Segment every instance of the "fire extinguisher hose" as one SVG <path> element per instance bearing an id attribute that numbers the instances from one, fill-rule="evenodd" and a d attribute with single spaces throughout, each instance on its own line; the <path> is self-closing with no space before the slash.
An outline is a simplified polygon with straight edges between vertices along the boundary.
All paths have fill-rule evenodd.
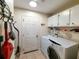
<path id="1" fill-rule="evenodd" d="M 5 35 L 5 41 L 8 41 L 8 35 L 7 30 L 8 32 L 7 23 L 7 22 L 4 23 Z"/>

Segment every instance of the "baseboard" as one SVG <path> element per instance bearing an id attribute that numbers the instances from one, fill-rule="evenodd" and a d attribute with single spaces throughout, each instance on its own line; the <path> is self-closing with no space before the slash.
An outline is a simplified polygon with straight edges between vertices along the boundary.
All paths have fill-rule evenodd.
<path id="1" fill-rule="evenodd" d="M 35 49 L 37 50 L 27 51 L 29 52 L 25 52 L 22 54 L 25 54 L 37 51 L 40 49 Z"/>

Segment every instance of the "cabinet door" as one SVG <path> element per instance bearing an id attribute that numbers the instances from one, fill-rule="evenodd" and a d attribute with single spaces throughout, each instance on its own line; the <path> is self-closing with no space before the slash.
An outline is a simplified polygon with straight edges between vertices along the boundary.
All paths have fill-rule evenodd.
<path id="1" fill-rule="evenodd" d="M 51 27 L 57 27 L 58 25 L 58 15 L 59 14 L 55 15 L 49 18 L 48 21 L 48 26 Z"/>
<path id="2" fill-rule="evenodd" d="M 70 15 L 69 10 L 66 10 L 60 13 L 59 14 L 59 26 L 69 26 L 69 13 Z"/>
<path id="3" fill-rule="evenodd" d="M 76 6 L 72 8 L 71 9 L 71 23 L 70 21 L 71 26 L 79 26 L 79 5 Z"/>
<path id="4" fill-rule="evenodd" d="M 54 15 L 54 16 L 52 20 L 52 25 L 53 27 L 57 27 L 58 25 L 58 14 Z"/>
<path id="5" fill-rule="evenodd" d="M 48 18 L 48 27 L 52 27 L 52 21 L 53 17 L 54 16 Z"/>

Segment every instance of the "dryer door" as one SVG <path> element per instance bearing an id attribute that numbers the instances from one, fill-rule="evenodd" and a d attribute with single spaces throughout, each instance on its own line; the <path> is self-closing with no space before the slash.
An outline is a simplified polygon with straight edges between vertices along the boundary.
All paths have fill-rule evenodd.
<path id="1" fill-rule="evenodd" d="M 49 59 L 60 59 L 60 58 L 56 51 L 55 52 L 55 48 L 54 50 L 52 46 L 49 46 L 47 50 L 48 52 Z"/>

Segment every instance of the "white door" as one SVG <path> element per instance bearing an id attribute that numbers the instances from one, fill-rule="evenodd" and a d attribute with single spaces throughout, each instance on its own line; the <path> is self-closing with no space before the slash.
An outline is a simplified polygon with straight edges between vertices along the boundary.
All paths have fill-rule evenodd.
<path id="1" fill-rule="evenodd" d="M 39 30 L 39 25 L 40 24 L 36 23 L 35 19 L 32 18 L 34 17 L 28 17 L 30 16 L 24 17 L 23 15 L 22 20 L 22 34 L 21 32 L 23 40 L 22 41 L 23 50 L 26 52 L 38 49 L 38 36 L 39 32 L 38 34 Z"/>

